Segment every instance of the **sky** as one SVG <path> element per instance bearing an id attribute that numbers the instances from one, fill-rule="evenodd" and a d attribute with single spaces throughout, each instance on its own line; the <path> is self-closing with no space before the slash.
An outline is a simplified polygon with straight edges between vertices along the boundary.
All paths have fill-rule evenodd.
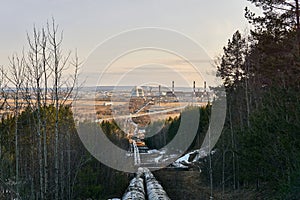
<path id="1" fill-rule="evenodd" d="M 179 55 L 161 51 L 142 50 L 128 54 L 128 58 L 123 58 L 122 63 L 115 64 L 108 69 L 109 73 L 104 75 L 108 80 L 99 78 L 108 65 L 101 66 L 102 51 L 96 52 L 102 42 L 113 36 L 129 30 L 147 27 L 154 27 L 166 30 L 172 30 L 191 39 L 199 45 L 206 54 L 208 60 L 220 55 L 223 48 L 236 30 L 246 33 L 249 29 L 249 25 L 244 17 L 244 8 L 247 6 L 254 10 L 256 9 L 245 0 L 219 0 L 215 1 L 201 0 L 97 0 L 17 0 L 2 0 L 0 8 L 0 25 L 1 29 L 0 46 L 0 65 L 7 66 L 9 56 L 16 52 L 21 52 L 22 48 L 26 48 L 26 32 L 31 33 L 33 25 L 38 27 L 45 26 L 46 22 L 53 17 L 64 33 L 64 39 L 63 48 L 67 51 L 77 49 L 79 57 L 84 62 L 81 73 L 86 85 L 92 85 L 99 84 L 108 85 L 120 83 L 125 84 L 142 84 L 142 82 L 135 83 L 131 81 L 135 79 L 140 80 L 146 74 L 148 79 L 157 82 L 164 80 L 162 84 L 168 84 L 174 79 L 183 86 L 183 82 L 168 74 L 167 69 L 171 72 L 179 73 L 179 77 L 193 74 L 197 74 L 197 69 L 192 70 L 191 64 L 187 64 Z M 201 81 L 200 76 L 204 74 L 181 79 L 190 83 L 194 79 Z M 212 66 L 203 66 L 205 73 L 209 74 L 213 72 Z M 189 48 L 179 42 L 175 41 L 169 43 L 175 43 L 183 48 Z M 114 50 L 119 47 L 114 46 L 107 51 L 113 54 Z M 109 80 L 112 75 L 123 74 L 115 79 Z M 145 38 L 136 33 L 135 38 Z M 132 74 L 127 77 L 128 81 L 125 80 L 129 70 Z M 195 54 L 193 60 L 200 60 Z M 158 73 L 160 78 L 156 80 Z M 168 61 L 168 63 L 160 60 Z"/>

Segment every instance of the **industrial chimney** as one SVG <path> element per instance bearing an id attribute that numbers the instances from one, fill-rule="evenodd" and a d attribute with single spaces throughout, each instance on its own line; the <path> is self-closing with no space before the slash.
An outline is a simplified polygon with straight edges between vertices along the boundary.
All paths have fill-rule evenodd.
<path id="1" fill-rule="evenodd" d="M 172 81 L 172 92 L 174 95 L 174 81 Z"/>
<path id="2" fill-rule="evenodd" d="M 195 81 L 193 81 L 193 91 L 195 95 Z"/>

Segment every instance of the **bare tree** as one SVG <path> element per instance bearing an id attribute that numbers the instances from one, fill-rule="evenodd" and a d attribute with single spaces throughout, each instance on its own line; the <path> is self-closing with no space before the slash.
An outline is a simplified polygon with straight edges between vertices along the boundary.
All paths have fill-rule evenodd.
<path id="1" fill-rule="evenodd" d="M 10 73 L 6 75 L 6 77 L 13 86 L 14 94 L 14 102 L 15 110 L 14 108 L 15 128 L 15 173 L 16 173 L 15 177 L 16 187 L 16 192 L 19 199 L 19 154 L 18 137 L 19 139 L 18 132 L 18 128 L 19 130 L 18 123 L 18 117 L 20 109 L 22 102 L 20 102 L 21 92 L 25 76 L 24 77 L 25 72 L 24 61 L 24 56 L 20 57 L 16 54 L 13 54 L 11 58 L 8 60 L 10 61 L 9 70 Z"/>
<path id="2" fill-rule="evenodd" d="M 42 96 L 42 87 L 41 89 L 43 75 L 44 71 L 43 65 L 40 62 L 40 50 L 41 52 L 40 43 L 40 33 L 34 26 L 33 31 L 33 36 L 31 39 L 29 35 L 27 35 L 27 39 L 29 44 L 30 49 L 28 53 L 28 58 L 27 69 L 29 73 L 30 74 L 31 74 L 32 87 L 32 91 L 34 91 L 36 98 L 35 104 L 36 114 L 36 131 L 38 142 L 38 150 L 39 170 L 39 183 L 40 191 L 39 191 L 41 200 L 42 199 L 44 199 L 44 183 L 43 179 L 44 173 L 42 145 L 42 118 L 41 114 Z"/>
<path id="3" fill-rule="evenodd" d="M 55 115 L 55 126 L 54 135 L 55 139 L 54 146 L 54 151 L 55 183 L 55 199 L 58 200 L 59 198 L 59 155 L 58 153 L 59 139 L 58 121 L 59 117 L 59 90 L 59 82 L 61 77 L 61 73 L 64 66 L 60 66 L 62 59 L 61 51 L 60 47 L 62 42 L 62 34 L 60 38 L 58 38 L 58 27 L 55 23 L 54 19 L 52 19 L 52 23 L 47 25 L 49 41 L 51 46 L 51 53 L 53 61 L 53 65 L 52 67 L 54 79 L 54 84 L 53 89 L 54 93 Z"/>
<path id="4" fill-rule="evenodd" d="M 34 26 L 32 34 L 27 34 L 28 49 L 22 51 L 22 57 L 14 53 L 10 59 L 9 72 L 7 74 L 1 66 L 0 71 L 0 111 L 6 104 L 9 98 L 3 87 L 11 86 L 11 93 L 14 100 L 12 108 L 14 112 L 15 128 L 14 126 L 15 179 L 14 183 L 16 188 L 12 190 L 20 199 L 21 183 L 30 183 L 31 187 L 31 194 L 24 194 L 24 198 L 39 199 L 71 199 L 72 194 L 71 190 L 73 179 L 72 175 L 71 145 L 72 131 L 67 129 L 73 124 L 68 124 L 64 127 L 59 114 L 71 105 L 73 96 L 72 95 L 77 84 L 79 67 L 80 63 L 76 51 L 72 60 L 71 57 L 71 52 L 63 53 L 62 48 L 63 32 L 59 31 L 54 19 L 44 28 L 38 29 Z M 32 124 L 33 131 L 24 137 L 20 137 L 22 129 L 20 126 L 21 112 L 25 111 L 24 103 L 28 104 L 25 114 L 28 115 L 28 124 Z M 23 146 L 23 142 L 31 144 L 29 148 L 29 155 L 22 154 L 23 150 L 28 147 Z M 48 115 L 47 111 L 53 112 L 54 116 L 54 123 L 51 113 Z M 49 162 L 49 158 L 53 158 L 53 162 Z M 70 69 L 75 69 L 69 74 Z M 26 170 L 27 166 L 31 170 Z M 20 177 L 25 177 L 21 181 Z M 0 147 L 0 156 L 1 154 L 1 145 Z"/>
<path id="5" fill-rule="evenodd" d="M 78 57 L 76 52 L 74 60 L 70 61 L 71 52 L 67 53 L 64 57 L 61 47 L 63 39 L 63 32 L 59 32 L 58 27 L 55 23 L 55 19 L 52 19 L 52 22 L 47 24 L 47 31 L 49 44 L 51 64 L 49 66 L 52 71 L 52 78 L 54 82 L 53 87 L 53 97 L 55 109 L 55 116 L 54 141 L 54 157 L 55 179 L 55 199 L 59 199 L 59 185 L 62 194 L 65 186 L 63 183 L 64 175 L 61 170 L 62 170 L 64 158 L 63 159 L 64 154 L 58 152 L 63 150 L 62 141 L 59 134 L 59 109 L 64 106 L 67 101 L 70 97 L 75 87 L 78 76 L 79 66 L 80 65 Z M 64 70 L 68 69 L 71 65 L 74 69 L 73 74 L 68 77 L 63 77 Z M 70 164 L 70 154 L 68 154 L 68 161 Z M 58 183 L 60 179 L 61 184 Z M 70 179 L 69 182 L 70 185 Z"/>
<path id="6" fill-rule="evenodd" d="M 48 78 L 51 74 L 50 72 L 48 75 L 48 68 L 49 68 L 47 64 L 48 60 L 47 51 L 47 37 L 44 27 L 41 32 L 40 46 L 41 48 L 41 64 L 43 69 L 44 79 L 44 106 L 43 104 L 44 109 L 46 108 L 48 99 Z M 43 130 L 43 143 L 44 163 L 44 189 L 45 199 L 48 189 L 48 165 L 47 136 L 47 120 L 45 116 L 43 116 L 43 120 L 42 124 Z"/>

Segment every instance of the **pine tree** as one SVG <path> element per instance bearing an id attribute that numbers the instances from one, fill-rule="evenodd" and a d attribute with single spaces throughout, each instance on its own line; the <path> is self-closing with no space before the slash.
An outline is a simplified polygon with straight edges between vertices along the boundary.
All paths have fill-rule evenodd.
<path id="1" fill-rule="evenodd" d="M 245 72 L 244 63 L 246 52 L 246 42 L 244 38 L 243 39 L 239 31 L 236 31 L 233 36 L 232 38 L 233 39 L 228 41 L 227 47 L 222 48 L 224 51 L 224 55 L 222 56 L 220 65 L 218 67 L 218 73 L 217 75 L 224 79 L 224 84 L 227 89 L 232 89 L 236 88 L 238 83 L 242 80 L 243 77 L 245 77 Z"/>

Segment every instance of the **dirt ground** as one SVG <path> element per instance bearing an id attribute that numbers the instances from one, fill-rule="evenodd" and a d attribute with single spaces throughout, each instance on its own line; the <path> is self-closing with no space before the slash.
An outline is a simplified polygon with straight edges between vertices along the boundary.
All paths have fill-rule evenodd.
<path id="1" fill-rule="evenodd" d="M 81 99 L 72 102 L 71 100 L 65 101 L 65 105 L 72 105 L 74 116 L 76 120 L 93 119 L 106 119 L 110 120 L 117 116 L 123 115 L 119 112 L 122 108 L 124 111 L 124 116 L 129 114 L 128 102 L 113 102 L 113 104 L 109 101 L 89 99 Z M 179 108 L 177 111 L 175 108 L 188 104 L 183 102 L 161 102 L 161 103 L 149 106 L 147 109 L 151 109 L 148 112 L 144 110 L 138 113 L 141 115 L 146 116 L 150 116 L 151 120 L 155 121 L 157 120 L 168 119 L 169 117 L 174 118 L 179 116 L 181 111 Z M 14 103 L 14 99 L 8 99 L 2 110 L 0 110 L 0 116 L 11 114 L 15 111 Z M 28 102 L 24 100 L 19 100 L 20 110 L 21 111 L 28 106 Z M 155 113 L 156 109 L 160 111 L 165 110 L 171 109 L 175 109 L 167 112 L 163 112 Z M 30 100 L 31 105 L 37 102 L 34 100 Z M 198 106 L 204 106 L 204 103 L 199 103 Z M 49 105 L 54 102 L 48 101 Z M 150 112 L 153 107 L 153 113 Z M 144 117 L 145 119 L 148 117 Z"/>

